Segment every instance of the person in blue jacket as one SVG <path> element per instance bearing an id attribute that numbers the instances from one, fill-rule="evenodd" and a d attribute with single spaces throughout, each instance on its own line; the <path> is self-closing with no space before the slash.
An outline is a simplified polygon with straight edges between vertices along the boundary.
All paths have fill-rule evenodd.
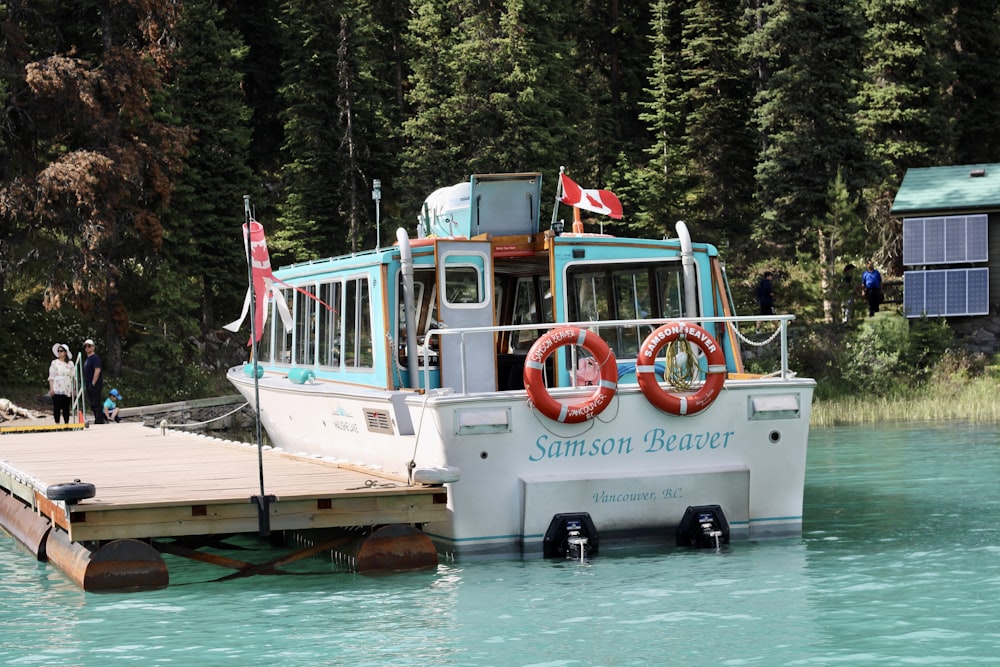
<path id="1" fill-rule="evenodd" d="M 869 307 L 869 317 L 874 316 L 875 313 L 879 312 L 879 306 L 883 302 L 882 281 L 882 277 L 879 271 L 875 269 L 872 261 L 867 261 L 866 270 L 862 276 L 862 290 Z"/>

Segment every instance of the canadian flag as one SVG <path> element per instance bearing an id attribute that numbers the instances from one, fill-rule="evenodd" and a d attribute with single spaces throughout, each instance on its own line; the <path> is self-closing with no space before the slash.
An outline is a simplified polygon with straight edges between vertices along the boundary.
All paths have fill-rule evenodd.
<path id="1" fill-rule="evenodd" d="M 623 208 L 617 196 L 609 190 L 584 189 L 561 172 L 560 177 L 561 196 L 560 201 L 570 206 L 609 216 L 614 219 L 623 219 Z"/>

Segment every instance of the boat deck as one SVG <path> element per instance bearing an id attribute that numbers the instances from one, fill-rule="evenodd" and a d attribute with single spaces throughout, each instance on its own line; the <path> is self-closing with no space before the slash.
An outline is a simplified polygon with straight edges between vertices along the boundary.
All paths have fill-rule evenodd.
<path id="1" fill-rule="evenodd" d="M 261 486 L 257 447 L 176 431 L 153 429 L 136 424 L 124 423 L 61 431 L 6 433 L 0 436 L 0 487 L 64 530 L 72 542 L 259 532 L 258 502 Z M 446 491 L 443 487 L 415 485 L 368 470 L 342 466 L 332 462 L 263 449 L 264 495 L 273 497 L 267 508 L 271 531 L 440 521 L 446 518 Z M 48 500 L 45 493 L 47 486 L 77 481 L 93 483 L 97 496 L 72 504 Z"/>

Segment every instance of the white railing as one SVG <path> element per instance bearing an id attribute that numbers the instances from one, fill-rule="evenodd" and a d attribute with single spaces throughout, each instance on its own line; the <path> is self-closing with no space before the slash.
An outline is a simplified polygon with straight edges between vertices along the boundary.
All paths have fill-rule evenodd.
<path id="1" fill-rule="evenodd" d="M 462 368 L 461 379 L 461 389 L 464 394 L 468 386 L 466 375 L 467 363 L 465 338 L 472 334 L 548 330 L 564 327 L 592 328 L 635 327 L 650 327 L 650 332 L 665 324 L 675 322 L 690 322 L 703 327 L 707 324 L 723 323 L 739 342 L 758 348 L 772 343 L 776 338 L 780 338 L 780 368 L 768 376 L 786 380 L 796 376 L 788 367 L 788 325 L 795 319 L 794 315 L 757 316 L 745 316 L 611 320 L 547 323 L 537 323 L 484 327 L 453 328 L 437 328 L 429 330 L 425 335 L 421 346 L 422 370 L 425 388 L 431 388 L 431 342 L 435 337 L 458 336 L 462 339 L 460 347 Z M 739 324 L 753 324 L 755 330 L 759 330 L 762 323 L 777 323 L 776 329 L 767 333 L 767 337 L 761 340 L 750 339 L 740 332 Z M 741 351 L 734 349 L 733 353 L 742 357 Z M 623 357 L 619 362 L 634 360 Z"/>

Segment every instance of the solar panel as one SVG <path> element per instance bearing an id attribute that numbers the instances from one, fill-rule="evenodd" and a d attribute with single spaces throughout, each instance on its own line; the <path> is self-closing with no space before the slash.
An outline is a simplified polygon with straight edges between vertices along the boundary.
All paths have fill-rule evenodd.
<path id="1" fill-rule="evenodd" d="M 945 241 L 944 246 L 944 263 L 956 263 L 965 261 L 967 254 L 966 240 L 967 236 L 966 223 L 966 218 L 964 217 L 950 217 L 946 219 L 944 233 Z"/>
<path id="2" fill-rule="evenodd" d="M 937 264 L 945 262 L 945 218 L 929 218 L 924 220 L 924 242 L 925 264 Z"/>
<path id="3" fill-rule="evenodd" d="M 920 265 L 924 264 L 923 226 L 924 221 L 921 217 L 920 218 L 904 219 L 903 224 L 903 261 L 904 265 Z"/>
<path id="4" fill-rule="evenodd" d="M 981 269 L 970 269 L 968 272 L 968 302 L 969 314 L 989 314 L 989 270 L 985 268 Z"/>
<path id="5" fill-rule="evenodd" d="M 903 220 L 903 264 L 907 266 L 983 262 L 988 261 L 988 215 L 981 215 L 920 218 L 908 218 Z"/>
<path id="6" fill-rule="evenodd" d="M 984 214 L 983 215 L 967 216 L 967 261 L 972 262 L 984 262 L 988 261 L 988 216 Z"/>
<path id="7" fill-rule="evenodd" d="M 921 271 L 906 271 L 903 276 L 903 309 L 905 317 L 919 317 L 925 312 L 925 272 Z"/>
<path id="8" fill-rule="evenodd" d="M 907 317 L 913 318 L 925 315 L 930 317 L 943 316 L 983 315 L 989 314 L 989 268 L 974 268 L 972 269 L 953 269 L 922 271 L 907 271 L 904 275 L 904 312 Z"/>

